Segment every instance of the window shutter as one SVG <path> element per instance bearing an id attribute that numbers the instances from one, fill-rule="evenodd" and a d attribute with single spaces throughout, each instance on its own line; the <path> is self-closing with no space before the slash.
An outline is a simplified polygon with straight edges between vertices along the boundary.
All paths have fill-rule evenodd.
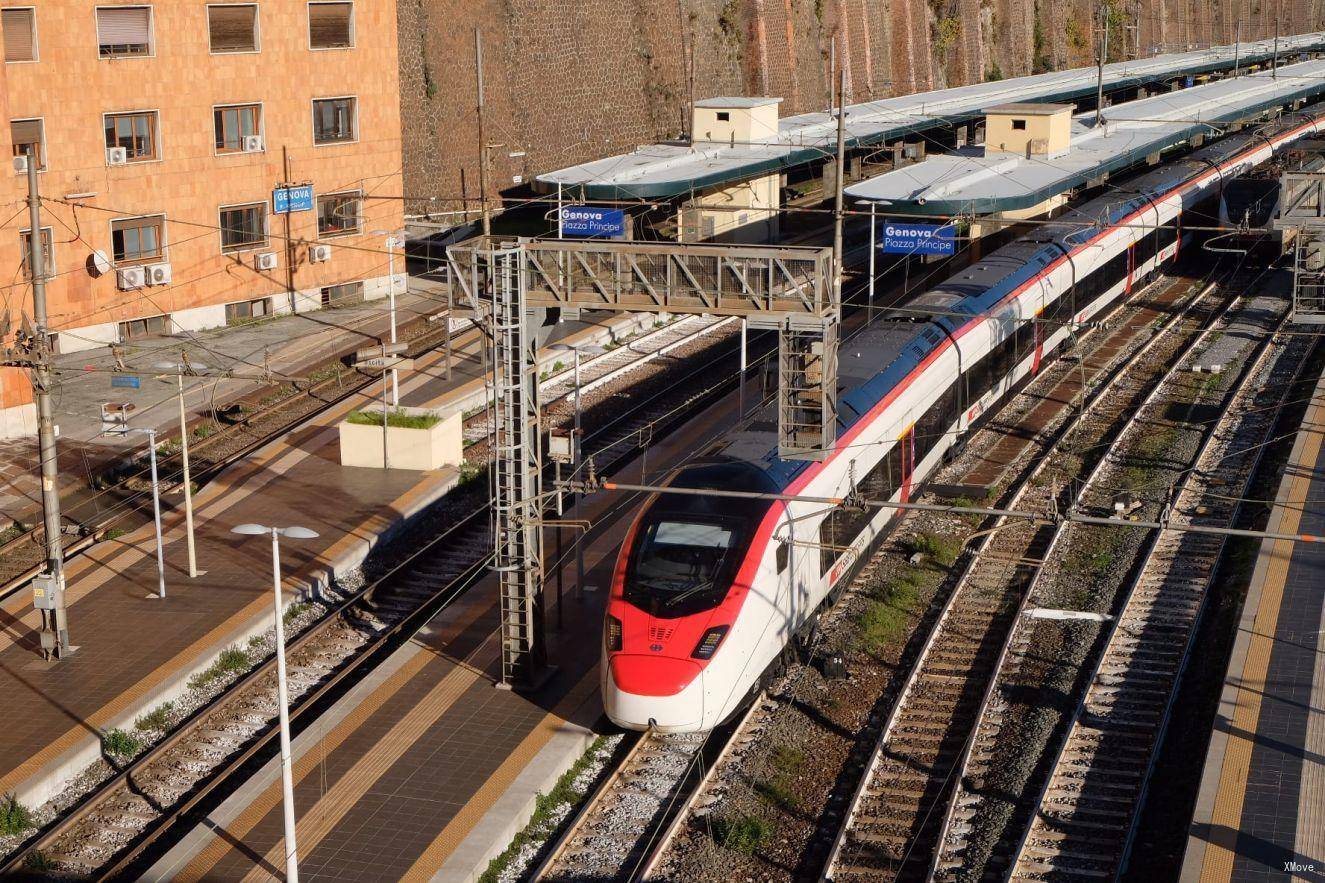
<path id="1" fill-rule="evenodd" d="M 40 120 L 21 120 L 11 122 L 11 136 L 14 144 L 22 144 L 39 143 L 42 139 L 42 125 Z"/>
<path id="2" fill-rule="evenodd" d="M 310 45 L 315 48 L 334 48 L 351 46 L 351 23 L 353 2 L 333 2 L 329 3 L 309 3 Z"/>
<path id="3" fill-rule="evenodd" d="M 231 52 L 252 51 L 256 50 L 256 6 L 236 5 L 232 6 L 208 6 L 211 52 Z"/>
<path id="4" fill-rule="evenodd" d="M 124 7 L 122 8 L 102 8 L 97 10 L 99 44 L 105 46 L 150 44 L 150 7 Z"/>
<path id="5" fill-rule="evenodd" d="M 9 62 L 35 61 L 35 33 L 34 10 L 28 9 L 8 9 L 3 11 L 3 20 L 4 61 Z"/>

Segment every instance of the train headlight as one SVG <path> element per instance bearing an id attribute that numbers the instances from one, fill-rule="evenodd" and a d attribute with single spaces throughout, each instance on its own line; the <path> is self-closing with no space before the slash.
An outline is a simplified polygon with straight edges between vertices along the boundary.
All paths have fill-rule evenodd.
<path id="1" fill-rule="evenodd" d="M 706 660 L 711 659 L 729 630 L 729 626 L 725 625 L 709 629 L 703 636 L 692 653 L 692 658 Z"/>
<path id="2" fill-rule="evenodd" d="M 614 652 L 622 650 L 622 622 L 618 618 L 608 615 L 607 619 L 606 640 L 606 644 L 608 652 Z"/>

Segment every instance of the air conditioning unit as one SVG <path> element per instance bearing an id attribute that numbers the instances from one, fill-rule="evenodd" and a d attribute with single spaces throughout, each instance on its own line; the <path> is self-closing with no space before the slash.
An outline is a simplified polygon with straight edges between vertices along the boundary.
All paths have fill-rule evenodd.
<path id="1" fill-rule="evenodd" d="M 144 287 L 147 283 L 146 267 L 129 267 L 117 270 L 117 286 L 119 290 L 130 290 Z"/>
<path id="2" fill-rule="evenodd" d="M 331 246 L 327 245 L 312 245 L 309 249 L 309 258 L 311 262 L 325 262 L 330 260 L 332 252 Z"/>
<path id="3" fill-rule="evenodd" d="M 106 159 L 107 165 L 113 166 L 126 164 L 128 160 L 127 153 L 127 149 L 123 147 L 106 148 Z"/>
<path id="4" fill-rule="evenodd" d="M 252 153 L 253 152 L 263 152 L 264 146 L 262 136 L 258 135 L 249 135 L 243 137 L 242 145 L 244 152 Z"/>
<path id="5" fill-rule="evenodd" d="M 13 157 L 13 168 L 16 175 L 26 175 L 28 171 L 28 156 L 23 155 Z"/>
<path id="6" fill-rule="evenodd" d="M 172 280 L 172 266 L 168 263 L 160 263 L 158 264 L 152 264 L 145 267 L 148 284 L 153 286 L 170 284 Z"/>
<path id="7" fill-rule="evenodd" d="M 277 269 L 278 263 L 278 257 L 276 253 L 260 253 L 254 256 L 254 265 L 256 270 L 263 271 L 271 271 Z"/>

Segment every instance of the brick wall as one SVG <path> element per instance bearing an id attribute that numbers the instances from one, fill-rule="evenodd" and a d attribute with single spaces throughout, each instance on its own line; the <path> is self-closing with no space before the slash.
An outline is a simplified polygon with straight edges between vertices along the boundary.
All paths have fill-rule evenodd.
<path id="1" fill-rule="evenodd" d="M 1019 76 L 1039 67 L 1060 68 L 1092 62 L 1094 0 L 593 0 L 398 0 L 406 188 L 415 198 L 409 209 L 459 210 L 461 197 L 477 197 L 473 29 L 483 29 L 490 143 L 503 145 L 492 152 L 494 185 L 509 190 L 514 179 L 617 153 L 680 133 L 688 86 L 686 49 L 693 47 L 696 95 L 765 94 L 784 97 L 783 115 L 824 108 L 829 101 L 829 56 L 834 43 L 847 64 L 847 97 L 856 101 L 969 82 L 991 75 Z M 1141 46 L 1232 41 L 1236 21 L 1242 20 L 1244 40 L 1273 34 L 1271 4 L 1262 0 L 1140 0 L 1114 0 L 1127 26 L 1139 24 Z M 1323 21 L 1325 0 L 1284 0 L 1285 31 L 1304 31 Z M 1127 31 L 1128 46 L 1134 45 L 1135 31 Z"/>

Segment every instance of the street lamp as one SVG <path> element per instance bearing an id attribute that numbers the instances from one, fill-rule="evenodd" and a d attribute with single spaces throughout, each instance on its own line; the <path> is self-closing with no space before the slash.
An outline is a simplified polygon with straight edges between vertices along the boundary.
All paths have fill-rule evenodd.
<path id="1" fill-rule="evenodd" d="M 395 231 L 375 230 L 373 234 L 386 236 L 385 246 L 388 250 L 389 260 L 389 301 L 390 323 L 390 342 L 394 345 L 397 341 L 396 304 L 396 286 L 395 261 L 396 249 L 403 247 L 404 243 L 403 237 Z M 391 406 L 399 406 L 398 372 L 394 367 L 391 371 L 392 395 Z"/>
<path id="2" fill-rule="evenodd" d="M 172 372 L 176 375 L 178 398 L 182 456 L 188 562 L 190 578 L 195 578 L 200 574 L 197 570 L 194 531 L 189 450 L 189 435 L 187 429 L 184 395 L 184 376 L 193 374 L 198 370 L 206 370 L 208 366 L 186 363 L 157 362 L 155 368 Z"/>
<path id="3" fill-rule="evenodd" d="M 270 533 L 272 545 L 273 590 L 278 687 L 286 864 L 286 880 L 290 883 L 298 883 L 297 849 L 291 761 L 289 716 L 281 587 L 279 537 L 283 536 L 293 539 L 311 539 L 319 536 L 317 532 L 300 526 L 280 528 L 248 523 L 232 528 L 232 533 L 245 536 L 259 536 Z"/>

